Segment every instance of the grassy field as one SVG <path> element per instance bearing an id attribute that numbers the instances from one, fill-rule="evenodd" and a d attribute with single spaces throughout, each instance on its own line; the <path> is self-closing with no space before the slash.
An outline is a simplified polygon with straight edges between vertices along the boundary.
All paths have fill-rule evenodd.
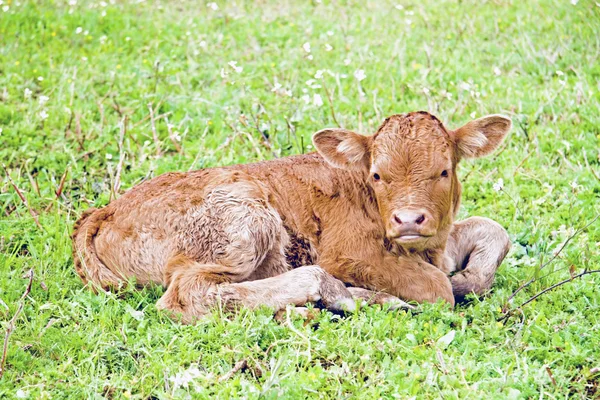
<path id="1" fill-rule="evenodd" d="M 0 382 L 0 398 L 306 398 L 596 398 L 600 397 L 600 274 L 588 274 L 550 291 L 518 310 L 518 306 L 540 291 L 575 274 L 600 269 L 600 222 L 592 220 L 600 211 L 600 4 L 593 1 L 416 1 L 245 1 L 208 3 L 187 1 L 51 1 L 1 0 L 0 5 L 0 161 L 0 326 L 3 333 L 22 304 L 8 344 L 5 373 Z M 294 318 L 292 327 L 274 321 L 270 310 L 224 314 L 217 312 L 194 327 L 174 323 L 154 308 L 162 288 L 98 295 L 84 289 L 72 266 L 70 232 L 80 212 L 91 206 L 101 206 L 136 183 L 165 172 L 252 161 L 311 151 L 310 134 L 324 127 L 338 125 L 370 134 L 388 114 L 427 109 L 453 127 L 492 112 L 511 115 L 515 127 L 505 145 L 491 158 L 462 164 L 461 173 L 465 186 L 461 216 L 480 215 L 496 219 L 509 230 L 514 246 L 500 269 L 491 295 L 450 310 L 439 305 L 423 305 L 419 313 L 389 312 L 373 306 L 343 318 L 325 312 L 309 324 Z M 30 268 L 35 272 L 30 293 L 21 301 Z M 508 302 L 510 294 L 532 277 L 536 280 Z M 515 310 L 508 319 L 501 320 L 506 310 Z M 237 362 L 245 362 L 246 367 L 232 371 Z"/>

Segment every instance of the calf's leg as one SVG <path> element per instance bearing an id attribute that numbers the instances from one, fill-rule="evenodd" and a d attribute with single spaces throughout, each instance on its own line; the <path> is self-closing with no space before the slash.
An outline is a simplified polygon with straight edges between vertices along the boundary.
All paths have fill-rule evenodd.
<path id="1" fill-rule="evenodd" d="M 354 299 L 358 299 L 370 305 L 378 304 L 383 306 L 386 305 L 392 310 L 403 309 L 413 309 L 415 308 L 397 297 L 387 293 L 379 291 L 375 291 L 358 287 L 347 287 Z"/>
<path id="2" fill-rule="evenodd" d="M 188 323 L 204 315 L 219 303 L 230 309 L 240 305 L 253 308 L 263 305 L 279 310 L 288 304 L 303 305 L 308 302 L 321 300 L 327 307 L 338 309 L 344 306 L 351 308 L 354 304 L 349 293 L 343 284 L 316 265 L 291 270 L 286 261 L 284 249 L 289 240 L 279 215 L 269 203 L 269 197 L 264 187 L 250 179 L 233 182 L 225 182 L 214 187 L 205 197 L 203 207 L 198 210 L 193 210 L 185 217 L 186 227 L 179 232 L 177 253 L 170 258 L 164 270 L 166 291 L 157 304 L 158 309 L 165 309 L 181 315 L 182 320 Z"/>
<path id="3" fill-rule="evenodd" d="M 511 247 L 510 239 L 505 229 L 496 222 L 490 219 L 481 217 L 472 217 L 455 223 L 449 237 L 445 253 L 454 261 L 456 273 L 450 278 L 454 295 L 459 301 L 469 293 L 482 294 L 492 286 L 496 271 Z"/>
<path id="4" fill-rule="evenodd" d="M 157 308 L 171 311 L 175 317 L 180 316 L 183 323 L 190 323 L 208 313 L 216 306 L 220 305 L 227 309 L 233 309 L 240 306 L 255 308 L 265 305 L 277 311 L 283 309 L 289 304 L 301 306 L 309 302 L 321 301 L 328 309 L 353 311 L 355 304 L 353 298 L 343 283 L 330 275 L 318 266 L 307 266 L 298 268 L 273 277 L 253 281 L 233 282 L 222 272 L 228 268 L 219 265 L 198 263 L 178 257 L 176 270 L 173 274 L 168 288 L 157 304 Z"/>

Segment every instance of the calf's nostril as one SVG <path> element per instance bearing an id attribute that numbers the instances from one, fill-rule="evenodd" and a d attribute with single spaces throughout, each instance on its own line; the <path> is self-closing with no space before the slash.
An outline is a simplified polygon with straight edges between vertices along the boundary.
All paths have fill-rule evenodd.
<path id="1" fill-rule="evenodd" d="M 425 217 L 424 214 L 422 214 L 416 219 L 415 223 L 420 225 L 421 224 L 425 221 Z"/>
<path id="2" fill-rule="evenodd" d="M 395 216 L 394 214 L 394 219 L 398 224 L 402 224 L 403 223 L 399 216 L 396 214 Z"/>

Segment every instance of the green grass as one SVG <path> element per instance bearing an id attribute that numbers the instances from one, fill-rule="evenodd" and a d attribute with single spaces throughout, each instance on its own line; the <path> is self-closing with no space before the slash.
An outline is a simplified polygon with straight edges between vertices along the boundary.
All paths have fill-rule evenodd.
<path id="1" fill-rule="evenodd" d="M 578 272 L 599 267 L 600 221 L 573 238 L 555 260 L 539 271 L 574 231 L 600 214 L 600 93 L 600 6 L 594 1 L 420 1 L 218 1 L 218 10 L 193 1 L 89 1 L 3 1 L 0 10 L 0 160 L 39 218 L 40 230 L 3 171 L 0 187 L 0 321 L 4 332 L 26 286 L 25 273 L 32 268 L 36 276 L 9 342 L 5 373 L 0 383 L 0 398 L 174 398 L 191 397 L 304 398 L 591 398 L 600 396 L 600 274 L 589 274 L 542 296 L 504 323 L 497 322 L 508 297 L 526 279 L 554 272 L 519 293 L 510 306 L 515 307 L 540 290 L 568 277 L 570 265 Z M 439 305 L 424 305 L 416 315 L 370 308 L 340 319 L 327 312 L 308 325 L 295 319 L 295 330 L 274 321 L 269 310 L 214 315 L 195 326 L 181 326 L 154 309 L 161 288 L 97 295 L 83 288 L 73 269 L 69 233 L 82 210 L 108 203 L 122 156 L 121 192 L 146 178 L 170 171 L 252 161 L 309 151 L 311 133 L 336 124 L 331 109 L 342 126 L 369 134 L 389 114 L 426 109 L 454 128 L 474 117 L 499 112 L 512 116 L 515 127 L 505 145 L 495 156 L 461 165 L 465 187 L 461 214 L 493 217 L 509 230 L 514 246 L 499 271 L 491 296 L 450 310 Z M 218 379 L 244 358 L 249 366 L 223 381 Z M 128 119 L 121 152 L 118 141 L 124 115 Z M 192 377 L 187 387 L 175 385 L 177 374 Z M 158 142 L 153 137 L 148 105 L 153 108 Z M 456 338 L 448 344 L 438 340 L 453 330 Z M 66 172 L 62 193 L 55 194 Z M 503 178 L 503 191 L 492 189 Z M 244 69 L 237 73 L 229 61 Z"/>

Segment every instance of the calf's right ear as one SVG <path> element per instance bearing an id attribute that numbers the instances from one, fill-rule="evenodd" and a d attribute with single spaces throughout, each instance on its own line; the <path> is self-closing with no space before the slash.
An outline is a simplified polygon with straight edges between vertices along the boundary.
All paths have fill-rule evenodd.
<path id="1" fill-rule="evenodd" d="M 313 135 L 313 143 L 316 149 L 325 160 L 334 167 L 354 170 L 369 169 L 370 157 L 371 137 L 361 135 L 351 131 L 335 128 L 327 128 L 318 132 Z"/>

